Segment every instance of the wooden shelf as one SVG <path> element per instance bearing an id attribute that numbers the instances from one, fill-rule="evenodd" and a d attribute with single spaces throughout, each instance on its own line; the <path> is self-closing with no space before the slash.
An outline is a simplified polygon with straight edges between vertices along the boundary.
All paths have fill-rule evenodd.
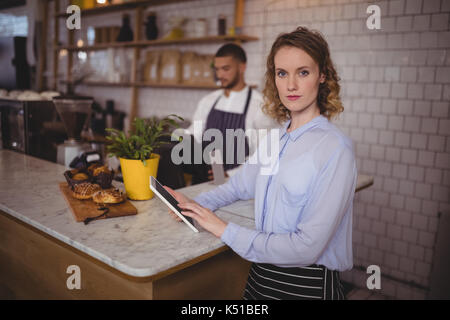
<path id="1" fill-rule="evenodd" d="M 75 34 L 74 30 L 67 30 L 67 45 L 61 45 L 59 41 L 60 19 L 70 16 L 65 12 L 64 2 L 58 0 L 54 0 L 54 10 L 56 13 L 53 17 L 54 21 L 53 56 L 53 61 L 54 89 L 57 90 L 58 83 L 65 84 L 69 84 L 72 78 L 73 57 L 75 52 L 86 51 L 106 50 L 110 48 L 130 48 L 133 52 L 133 58 L 130 73 L 130 82 L 114 83 L 103 81 L 85 81 L 79 85 L 130 88 L 130 103 L 129 118 L 132 119 L 137 115 L 139 92 L 140 88 L 161 88 L 184 89 L 198 89 L 209 90 L 220 89 L 215 85 L 191 85 L 179 84 L 173 85 L 151 84 L 138 81 L 139 63 L 142 48 L 157 46 L 172 45 L 208 44 L 228 42 L 234 42 L 239 43 L 260 40 L 256 37 L 246 35 L 224 36 L 211 36 L 195 38 L 187 38 L 172 40 L 163 39 L 153 40 L 143 40 L 143 26 L 145 10 L 149 7 L 169 4 L 190 2 L 195 0 L 135 0 L 129 1 L 119 4 L 101 6 L 89 9 L 81 9 L 81 16 L 93 16 L 117 12 L 134 10 L 134 40 L 129 42 L 120 42 L 104 43 L 92 45 L 87 45 L 79 47 L 75 45 Z M 244 13 L 244 6 L 245 0 L 234 0 L 235 4 L 234 17 L 234 28 L 237 30 L 242 30 Z M 66 75 L 67 80 L 58 81 L 59 55 L 59 50 L 68 50 L 67 58 Z M 258 87 L 253 84 L 252 87 Z"/>
<path id="2" fill-rule="evenodd" d="M 134 84 L 135 86 L 140 87 L 145 87 L 162 88 L 166 88 L 187 89 L 204 89 L 213 90 L 220 89 L 220 87 L 216 85 L 212 84 L 213 85 L 204 85 L 198 84 L 200 85 L 192 84 L 170 84 L 172 85 L 164 84 L 150 84 L 143 82 L 139 82 Z"/>
<path id="3" fill-rule="evenodd" d="M 230 42 L 239 41 L 244 42 L 255 41 L 260 40 L 256 37 L 245 35 L 238 35 L 234 36 L 226 35 L 224 36 L 210 36 L 195 38 L 185 38 L 173 40 L 164 39 L 152 40 L 147 40 L 124 42 L 115 42 L 100 44 L 89 46 L 60 46 L 59 49 L 60 50 L 64 49 L 70 51 L 88 51 L 105 50 L 111 48 L 125 48 L 142 47 L 159 46 L 177 44 L 187 44 L 210 43 Z"/>
<path id="4" fill-rule="evenodd" d="M 220 87 L 216 85 L 186 84 L 153 84 L 142 82 L 138 82 L 134 83 L 130 82 L 117 83 L 104 81 L 85 81 L 79 84 L 82 85 L 94 86 L 115 87 L 137 87 L 160 88 L 164 88 L 187 89 L 200 89 L 213 90 L 220 89 Z M 61 80 L 60 83 L 65 84 L 69 82 L 65 80 Z M 258 85 L 249 85 L 254 89 L 256 89 Z"/>
<path id="5" fill-rule="evenodd" d="M 81 9 L 81 16 L 89 16 L 102 14 L 109 13 L 118 12 L 126 10 L 131 10 L 140 7 L 155 6 L 168 4 L 173 3 L 192 1 L 193 0 L 140 0 L 136 1 L 131 1 L 118 4 L 100 6 L 89 9 Z M 64 12 L 60 12 L 56 14 L 55 13 L 55 17 L 66 17 L 69 15 Z"/>
<path id="6" fill-rule="evenodd" d="M 188 89 L 206 89 L 211 90 L 218 89 L 221 87 L 214 85 L 207 85 L 185 84 L 151 84 L 143 82 L 135 82 L 137 83 L 129 82 L 118 83 L 103 81 L 85 81 L 79 84 L 82 85 L 94 86 L 115 87 L 142 87 L 165 88 Z M 61 84 L 66 84 L 69 82 L 62 79 Z"/>
<path id="7" fill-rule="evenodd" d="M 129 82 L 122 82 L 118 83 L 103 81 L 82 81 L 84 82 L 77 84 L 79 85 L 96 86 L 115 87 L 131 87 L 136 86 Z M 70 82 L 66 80 L 61 80 L 60 83 L 63 84 L 69 84 Z"/>

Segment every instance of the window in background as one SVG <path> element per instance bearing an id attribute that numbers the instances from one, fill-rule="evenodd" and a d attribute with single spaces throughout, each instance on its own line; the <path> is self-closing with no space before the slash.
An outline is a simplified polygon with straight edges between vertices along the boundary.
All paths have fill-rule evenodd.
<path id="1" fill-rule="evenodd" d="M 15 36 L 27 36 L 28 30 L 28 21 L 27 16 L 17 16 L 9 14 L 0 13 L 0 33 L 2 37 Z"/>

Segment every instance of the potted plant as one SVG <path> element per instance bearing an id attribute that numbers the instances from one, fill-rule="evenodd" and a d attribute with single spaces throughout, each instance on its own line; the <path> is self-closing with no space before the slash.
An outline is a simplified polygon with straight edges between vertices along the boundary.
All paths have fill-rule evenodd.
<path id="1" fill-rule="evenodd" d="M 174 127 L 178 128 L 179 125 L 176 119 L 183 121 L 184 119 L 176 115 L 172 114 L 160 120 L 153 118 L 148 119 L 136 118 L 132 124 L 132 128 L 129 132 L 128 137 L 124 132 L 115 129 L 107 128 L 108 135 L 106 138 L 109 142 L 107 149 L 110 157 L 115 156 L 119 158 L 126 191 L 128 197 L 133 200 L 147 200 L 153 198 L 153 193 L 149 187 L 149 180 L 151 175 L 156 178 L 160 155 L 153 153 L 155 149 L 168 142 L 163 141 L 161 138 L 165 136 L 170 138 L 169 128 Z"/>

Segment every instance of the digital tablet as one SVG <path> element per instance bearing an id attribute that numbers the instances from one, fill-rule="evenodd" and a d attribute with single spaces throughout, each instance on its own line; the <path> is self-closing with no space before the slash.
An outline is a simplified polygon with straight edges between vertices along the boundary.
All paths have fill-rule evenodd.
<path id="1" fill-rule="evenodd" d="M 178 216 L 182 219 L 182 221 L 188 225 L 194 232 L 199 232 L 197 228 L 194 225 L 194 221 L 191 217 L 185 216 L 181 213 L 182 209 L 178 207 L 178 202 L 160 183 L 152 176 L 150 176 L 150 189 Z"/>

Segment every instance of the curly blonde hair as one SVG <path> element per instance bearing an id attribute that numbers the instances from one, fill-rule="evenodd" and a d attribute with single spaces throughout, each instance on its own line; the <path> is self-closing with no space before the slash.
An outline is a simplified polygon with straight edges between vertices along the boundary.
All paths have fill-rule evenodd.
<path id="1" fill-rule="evenodd" d="M 275 82 L 275 69 L 274 58 L 279 49 L 283 47 L 295 47 L 304 50 L 318 64 L 320 73 L 325 76 L 325 82 L 320 84 L 318 94 L 317 100 L 320 111 L 320 113 L 329 119 L 335 117 L 344 110 L 339 94 L 340 90 L 339 79 L 330 56 L 328 44 L 322 35 L 317 31 L 311 31 L 304 27 L 298 27 L 295 31 L 279 35 L 273 44 L 267 59 L 267 65 L 265 76 L 265 87 L 263 91 L 264 99 L 263 111 L 281 124 L 290 118 L 290 112 L 281 102 Z"/>

